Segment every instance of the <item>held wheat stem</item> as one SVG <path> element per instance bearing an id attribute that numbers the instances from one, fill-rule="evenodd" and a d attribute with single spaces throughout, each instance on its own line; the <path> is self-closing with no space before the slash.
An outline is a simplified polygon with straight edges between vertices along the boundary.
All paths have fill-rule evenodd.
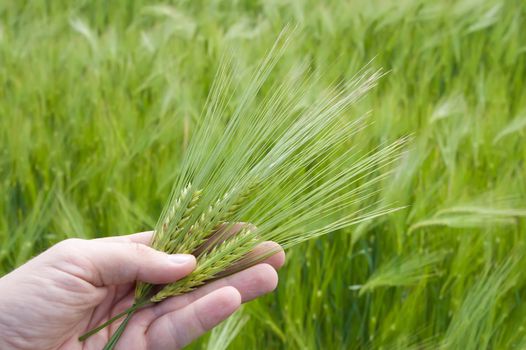
<path id="1" fill-rule="evenodd" d="M 375 86 L 382 72 L 364 70 L 350 80 L 319 94 L 306 104 L 310 83 L 316 78 L 307 74 L 291 74 L 266 96 L 262 88 L 291 38 L 282 34 L 244 88 L 230 86 L 235 79 L 229 75 L 229 67 L 222 65 L 214 83 L 201 120 L 189 144 L 181 165 L 175 186 L 155 228 L 151 247 L 169 253 L 191 253 L 197 256 L 197 268 L 183 279 L 161 286 L 139 282 L 136 288 L 136 305 L 159 302 L 167 298 L 188 292 L 212 280 L 236 272 L 239 265 L 247 267 L 260 261 L 262 257 L 245 257 L 260 243 L 269 239 L 287 247 L 392 211 L 387 204 L 376 199 L 391 166 L 398 158 L 406 139 L 380 146 L 372 152 L 361 148 L 358 137 L 367 130 L 367 116 L 350 117 L 351 106 Z M 133 306 L 118 317 L 128 316 L 110 341 L 107 349 L 114 347 L 127 323 L 139 306 Z M 238 222 L 249 222 L 235 235 L 228 231 Z M 115 320 L 117 316 L 93 331 L 88 336 Z M 231 90 L 240 94 L 234 99 L 230 94 Z"/>

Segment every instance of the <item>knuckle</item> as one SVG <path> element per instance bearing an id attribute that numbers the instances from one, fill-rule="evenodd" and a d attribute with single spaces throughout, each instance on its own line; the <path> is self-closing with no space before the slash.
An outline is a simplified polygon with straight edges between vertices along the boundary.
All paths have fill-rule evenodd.
<path id="1" fill-rule="evenodd" d="M 207 324 L 202 313 L 198 312 L 196 308 L 192 306 L 192 312 L 193 318 L 195 321 L 195 328 L 197 331 L 199 335 L 204 333 L 210 328 Z"/>
<path id="2" fill-rule="evenodd" d="M 136 254 L 141 255 L 147 255 L 151 253 L 151 248 L 148 247 L 143 244 L 134 242 L 130 244 L 132 244 L 132 247 Z"/>
<path id="3" fill-rule="evenodd" d="M 135 250 L 139 253 L 143 253 L 144 251 L 144 246 L 141 244 L 134 242 L 132 243 L 131 243 L 134 249 Z"/>
<path id="4" fill-rule="evenodd" d="M 75 238 L 70 238 L 59 242 L 52 247 L 52 249 L 58 252 L 69 252 L 73 250 L 78 249 L 80 246 L 86 242 L 86 240 Z"/>

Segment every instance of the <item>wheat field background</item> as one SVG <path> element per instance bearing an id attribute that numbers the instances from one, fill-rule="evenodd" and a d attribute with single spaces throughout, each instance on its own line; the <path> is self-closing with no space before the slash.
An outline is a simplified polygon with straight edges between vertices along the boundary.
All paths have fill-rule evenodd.
<path id="1" fill-rule="evenodd" d="M 88 238 L 136 232 L 153 228 L 178 174 L 177 170 L 225 48 L 230 48 L 241 66 L 252 67 L 264 56 L 282 28 L 292 22 L 300 32 L 282 59 L 290 66 L 303 61 L 325 73 L 317 81 L 319 92 L 332 82 L 349 79 L 365 65 L 388 71 L 377 87 L 355 107 L 355 114 L 371 110 L 372 124 L 358 146 L 362 149 L 409 134 L 414 135 L 411 146 L 379 194 L 380 199 L 406 208 L 395 213 L 290 249 L 287 264 L 281 273 L 278 291 L 248 305 L 229 322 L 190 347 L 194 348 L 231 349 L 436 349 L 525 349 L 526 341 L 526 261 L 524 256 L 526 235 L 526 5 L 520 0 L 398 1 L 374 0 L 338 1 L 168 1 L 160 3 L 141 0 L 119 1 L 0 1 L 0 276 L 61 239 L 72 237 Z M 282 73 L 278 67 L 270 79 L 279 80 Z"/>

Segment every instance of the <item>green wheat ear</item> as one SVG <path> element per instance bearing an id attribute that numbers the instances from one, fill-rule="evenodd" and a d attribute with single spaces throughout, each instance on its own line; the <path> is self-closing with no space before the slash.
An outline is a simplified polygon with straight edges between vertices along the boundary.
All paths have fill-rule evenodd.
<path id="1" fill-rule="evenodd" d="M 217 245 L 207 252 L 203 253 L 198 259 L 197 264 L 197 268 L 188 276 L 174 283 L 165 286 L 155 295 L 149 300 L 154 303 L 159 302 L 169 297 L 176 296 L 193 290 L 197 287 L 202 285 L 208 280 L 213 279 L 215 275 L 226 269 L 245 255 L 252 250 L 258 241 L 256 236 L 249 229 L 244 228 L 234 236 Z"/>
<path id="2" fill-rule="evenodd" d="M 114 347 L 129 320 L 138 309 L 190 291 L 212 280 L 236 272 L 240 266 L 247 267 L 262 261 L 269 253 L 242 259 L 261 242 L 273 240 L 285 248 L 393 211 L 388 203 L 378 202 L 378 193 L 392 166 L 398 159 L 407 139 L 380 145 L 372 152 L 358 146 L 365 137 L 357 138 L 367 129 L 366 116 L 351 117 L 351 106 L 375 86 L 382 73 L 363 70 L 349 81 L 329 89 L 306 106 L 305 101 L 316 74 L 300 74 L 296 71 L 284 77 L 277 86 L 267 89 L 269 95 L 264 95 L 262 88 L 286 48 L 291 35 L 281 35 L 267 56 L 245 86 L 233 88 L 229 60 L 222 64 L 214 81 L 204 112 L 188 146 L 180 168 L 180 173 L 169 200 L 156 226 L 152 242 L 153 248 L 169 253 L 193 253 L 198 257 L 196 270 L 181 280 L 162 286 L 156 286 L 139 282 L 136 288 L 134 305 L 124 312 L 82 336 L 82 340 L 121 317 L 126 316 L 126 321 L 121 324 L 106 346 L 108 350 Z M 238 222 L 247 222 L 236 235 L 231 231 Z M 240 97 L 232 100 L 229 91 L 238 91 Z"/>
<path id="3" fill-rule="evenodd" d="M 154 232 L 151 245 L 156 249 L 169 253 L 177 251 L 177 247 L 175 243 L 176 239 L 181 233 L 185 225 L 189 220 L 201 196 L 202 191 L 197 190 L 192 193 L 192 185 L 188 184 L 181 192 L 179 196 L 170 207 L 160 225 Z M 142 282 L 138 282 L 135 291 L 135 300 L 143 300 L 152 291 L 152 285 Z M 183 208 L 182 205 L 190 196 L 190 199 L 188 203 L 184 208 L 179 220 L 175 224 L 174 222 L 180 209 Z"/>

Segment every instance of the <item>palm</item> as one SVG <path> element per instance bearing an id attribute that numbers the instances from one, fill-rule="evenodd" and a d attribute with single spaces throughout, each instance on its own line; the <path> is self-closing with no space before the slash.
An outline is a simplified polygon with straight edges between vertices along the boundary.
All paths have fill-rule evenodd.
<path id="1" fill-rule="evenodd" d="M 134 283 L 129 283 L 118 286 L 105 287 L 101 294 L 102 299 L 88 287 L 83 291 L 77 293 L 79 312 L 71 316 L 70 321 L 70 329 L 57 329 L 56 337 L 62 334 L 62 345 L 58 348 L 69 349 L 101 349 L 107 342 L 114 331 L 121 321 L 118 321 L 97 333 L 84 342 L 79 342 L 78 337 L 88 330 L 108 320 L 115 315 L 129 307 L 133 299 Z M 136 341 L 141 341 L 140 337 L 144 338 L 144 333 L 135 335 Z M 69 315 L 56 315 L 67 321 Z M 132 319 L 129 324 L 133 327 L 136 321 Z M 71 307 L 65 304 L 64 307 L 67 310 Z M 93 307 L 90 305 L 98 305 Z"/>

